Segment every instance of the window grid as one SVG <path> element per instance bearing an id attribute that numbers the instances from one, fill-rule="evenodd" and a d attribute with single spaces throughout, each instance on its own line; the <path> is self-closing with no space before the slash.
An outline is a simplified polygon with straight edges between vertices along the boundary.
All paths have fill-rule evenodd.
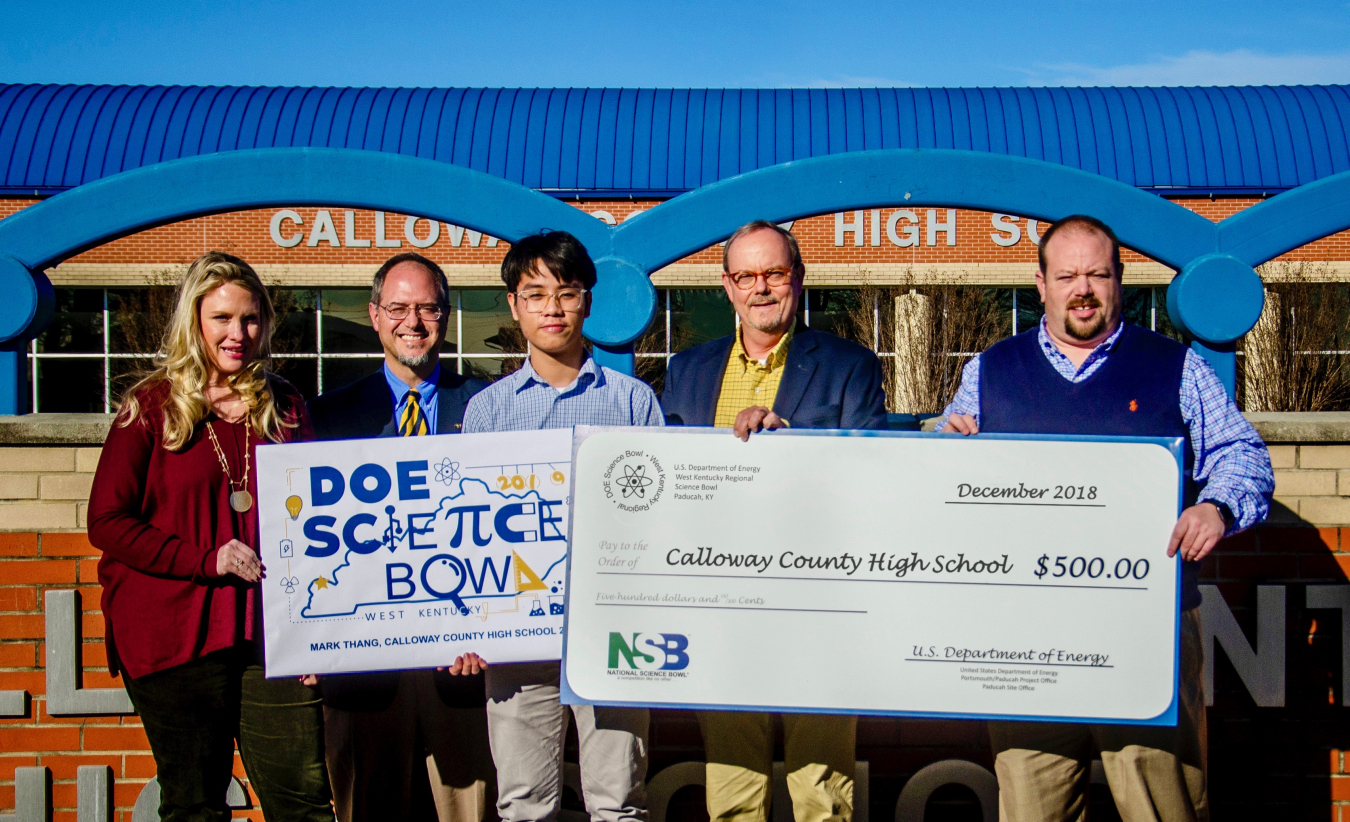
<path id="1" fill-rule="evenodd" d="M 70 360 L 101 361 L 103 382 L 103 408 L 105 413 L 111 413 L 113 406 L 111 387 L 114 359 L 146 359 L 146 354 L 111 352 L 110 347 L 111 326 L 108 289 L 101 289 L 101 305 L 102 351 L 95 353 L 39 352 L 37 339 L 31 341 L 28 356 L 30 366 L 31 398 L 34 411 L 42 411 L 39 368 L 41 361 Z M 337 387 L 324 385 L 324 363 L 329 360 L 382 359 L 381 352 L 325 352 L 324 347 L 324 328 L 325 318 L 323 290 L 316 290 L 317 298 L 314 310 L 315 351 L 280 355 L 278 359 L 315 361 L 316 383 L 320 391 Z M 455 306 L 456 318 L 455 351 L 442 353 L 442 361 L 453 360 L 458 373 L 464 374 L 465 361 L 510 359 L 527 356 L 527 352 L 464 353 L 464 310 L 463 289 L 457 289 Z M 661 351 L 637 353 L 636 357 L 647 359 L 668 359 L 675 353 L 672 349 L 674 326 L 671 296 L 673 289 L 666 288 L 658 309 L 664 312 L 664 345 Z M 874 297 L 872 309 L 873 321 L 872 348 L 878 348 L 881 313 L 879 298 Z M 1157 330 L 1157 290 L 1150 287 L 1148 314 L 1150 328 Z M 1009 329 L 1014 334 L 1020 331 L 1018 317 L 1018 289 L 1013 289 Z M 803 289 L 804 322 L 809 326 L 811 321 L 809 289 Z M 881 357 L 895 357 L 895 351 L 875 351 Z M 953 356 L 967 356 L 956 352 Z"/>
<path id="2" fill-rule="evenodd" d="M 319 291 L 319 298 L 316 302 L 315 310 L 316 338 L 315 346 L 317 359 L 316 368 L 316 383 L 322 392 L 323 380 L 323 368 L 324 360 L 323 343 L 324 339 L 323 332 L 323 306 L 322 291 Z M 108 389 L 105 385 L 105 397 Z"/>
<path id="3" fill-rule="evenodd" d="M 40 368 L 41 362 L 64 360 L 100 361 L 102 366 L 103 411 L 110 414 L 113 410 L 112 383 L 112 365 L 115 360 L 147 359 L 151 354 L 111 352 L 111 312 L 109 306 L 109 289 L 100 289 L 102 346 L 100 352 L 46 352 L 38 350 L 38 339 L 31 340 L 28 353 L 31 406 L 34 412 L 42 412 Z M 323 290 L 316 290 L 317 298 L 314 308 L 315 351 L 279 354 L 276 359 L 315 361 L 317 384 L 321 391 L 339 386 L 324 386 L 324 362 L 330 360 L 371 359 L 383 359 L 383 352 L 325 352 L 324 347 L 324 309 Z M 455 352 L 442 352 L 442 361 L 454 361 L 457 373 L 464 374 L 464 360 L 495 360 L 525 357 L 525 352 L 463 353 L 464 312 L 461 289 L 456 291 L 456 321 Z"/>

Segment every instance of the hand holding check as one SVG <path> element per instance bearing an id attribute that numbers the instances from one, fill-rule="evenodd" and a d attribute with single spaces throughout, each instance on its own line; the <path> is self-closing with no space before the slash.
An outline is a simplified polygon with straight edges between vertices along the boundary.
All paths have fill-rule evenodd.
<path id="1" fill-rule="evenodd" d="M 738 414 L 733 427 L 734 435 L 743 441 L 748 441 L 750 434 L 764 430 L 772 430 L 788 427 L 788 423 L 772 410 L 763 406 L 755 406 L 742 410 Z"/>

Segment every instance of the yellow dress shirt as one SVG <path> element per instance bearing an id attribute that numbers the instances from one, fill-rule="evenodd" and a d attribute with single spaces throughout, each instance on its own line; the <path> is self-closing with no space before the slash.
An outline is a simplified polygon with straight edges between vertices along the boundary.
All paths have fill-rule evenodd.
<path id="1" fill-rule="evenodd" d="M 751 358 L 745 353 L 739 328 L 736 333 L 734 343 L 729 355 L 716 408 L 714 425 L 718 427 L 732 427 L 738 414 L 744 409 L 755 406 L 773 407 L 782 377 L 793 331 L 790 327 L 763 362 Z"/>

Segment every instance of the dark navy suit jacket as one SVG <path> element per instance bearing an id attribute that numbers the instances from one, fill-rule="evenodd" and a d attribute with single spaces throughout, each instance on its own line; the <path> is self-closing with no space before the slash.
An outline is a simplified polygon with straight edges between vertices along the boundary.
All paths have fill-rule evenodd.
<path id="1" fill-rule="evenodd" d="M 309 401 L 308 408 L 318 439 L 325 440 L 360 438 L 397 435 L 397 422 L 394 418 L 393 395 L 382 369 L 345 387 L 325 393 Z M 459 433 L 465 408 L 471 396 L 486 387 L 488 383 L 456 374 L 450 368 L 442 366 L 436 392 L 437 406 L 437 434 Z"/>
<path id="2" fill-rule="evenodd" d="M 834 335 L 800 327 L 791 340 L 773 410 L 795 428 L 887 429 L 887 423 L 881 364 L 875 354 L 864 347 Z M 713 426 L 724 372 L 735 339 L 731 334 L 677 354 L 670 360 L 661 402 L 669 423 L 699 426 Z"/>
<path id="3" fill-rule="evenodd" d="M 328 440 L 397 436 L 392 393 L 382 368 L 374 374 L 310 400 L 308 408 L 318 440 Z M 371 712 L 388 709 L 397 694 L 398 672 L 323 676 L 320 682 L 325 704 L 341 710 Z M 459 375 L 443 365 L 437 385 L 437 433 L 459 433 L 465 408 L 471 396 L 486 387 L 486 383 Z M 483 676 L 455 676 L 435 671 L 436 688 L 443 702 L 451 707 L 478 707 L 485 704 Z"/>

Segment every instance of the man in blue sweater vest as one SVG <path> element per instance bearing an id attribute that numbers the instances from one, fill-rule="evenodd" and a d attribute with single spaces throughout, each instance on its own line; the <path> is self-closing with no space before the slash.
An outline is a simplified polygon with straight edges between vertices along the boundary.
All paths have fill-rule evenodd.
<path id="1" fill-rule="evenodd" d="M 1266 517 L 1274 483 L 1268 451 L 1251 425 L 1244 419 L 1208 364 L 1190 349 L 1150 331 L 1122 323 L 1123 292 L 1119 242 L 1110 228 L 1092 217 L 1077 215 L 1058 220 L 1041 237 L 1036 283 L 1046 310 L 1039 327 L 998 343 L 966 364 L 959 390 L 939 422 L 939 430 L 967 435 L 984 432 L 1185 437 L 1186 501 L 1168 545 L 1169 556 L 1183 557 L 1179 711 L 1177 727 L 1009 722 L 991 722 L 989 727 L 1000 791 L 1000 817 L 1003 822 L 1084 820 L 1092 749 L 1098 748 L 1115 802 L 1125 822 L 1207 820 L 1205 707 L 1197 577 L 1200 563 L 1222 537 L 1252 526 Z"/>

